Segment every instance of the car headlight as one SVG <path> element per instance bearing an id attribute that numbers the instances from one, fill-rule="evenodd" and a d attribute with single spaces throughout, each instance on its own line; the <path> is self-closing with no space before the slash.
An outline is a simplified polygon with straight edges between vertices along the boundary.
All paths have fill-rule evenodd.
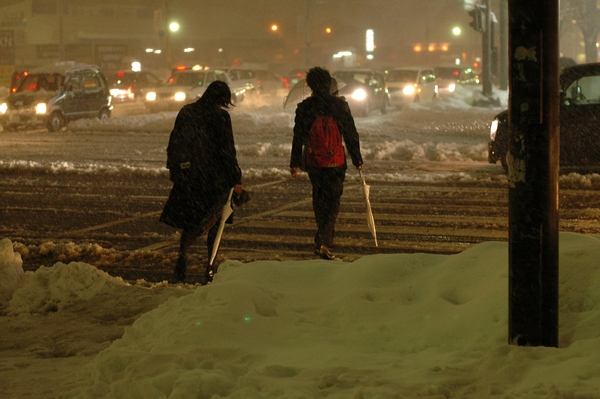
<path id="1" fill-rule="evenodd" d="M 1 104 L 0 105 L 0 114 L 4 114 L 6 113 L 8 108 L 7 103 L 3 103 Z"/>
<path id="2" fill-rule="evenodd" d="M 410 86 L 405 86 L 402 91 L 404 95 L 411 95 L 415 94 L 416 88 L 412 85 L 408 85 Z"/>
<path id="3" fill-rule="evenodd" d="M 118 89 L 110 89 L 110 94 L 113 96 L 118 96 L 120 92 L 120 90 Z"/>
<path id="4" fill-rule="evenodd" d="M 455 91 L 456 87 L 456 84 L 453 83 L 449 85 L 448 88 L 449 92 L 451 92 L 451 93 Z"/>
<path id="5" fill-rule="evenodd" d="M 493 142 L 495 139 L 498 128 L 499 123 L 498 119 L 494 119 L 491 124 L 490 131 L 490 138 Z"/>
<path id="6" fill-rule="evenodd" d="M 147 101 L 155 101 L 157 96 L 156 97 L 156 92 L 151 91 L 147 93 L 145 97 Z"/>
<path id="7" fill-rule="evenodd" d="M 182 92 L 178 92 L 174 94 L 174 100 L 177 101 L 185 101 L 186 99 L 186 93 Z"/>
<path id="8" fill-rule="evenodd" d="M 362 101 L 366 99 L 367 95 L 366 91 L 363 89 L 357 89 L 352 93 L 351 98 L 355 100 Z"/>
<path id="9" fill-rule="evenodd" d="M 36 103 L 35 110 L 36 114 L 46 114 L 47 110 L 47 104 L 45 103 L 38 103 L 37 105 Z"/>

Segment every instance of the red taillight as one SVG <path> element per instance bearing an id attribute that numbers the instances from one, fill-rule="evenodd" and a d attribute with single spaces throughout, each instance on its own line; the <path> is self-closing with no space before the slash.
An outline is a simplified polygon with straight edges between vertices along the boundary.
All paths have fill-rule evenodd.
<path id="1" fill-rule="evenodd" d="M 459 71 L 453 71 L 454 76 L 458 77 L 459 75 Z"/>
<path id="2" fill-rule="evenodd" d="M 299 71 L 296 75 L 299 77 L 302 77 L 302 73 L 300 72 Z"/>
<path id="3" fill-rule="evenodd" d="M 125 72 L 121 71 L 117 73 L 118 78 L 119 77 L 123 77 L 125 74 Z"/>
<path id="4" fill-rule="evenodd" d="M 179 71 L 185 70 L 187 69 L 186 66 L 182 65 L 180 65 L 175 68 L 175 69 Z"/>

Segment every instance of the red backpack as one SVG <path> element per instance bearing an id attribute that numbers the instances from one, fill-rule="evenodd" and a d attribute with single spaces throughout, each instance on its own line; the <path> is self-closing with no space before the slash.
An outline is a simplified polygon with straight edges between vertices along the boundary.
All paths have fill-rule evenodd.
<path id="1" fill-rule="evenodd" d="M 306 165 L 310 167 L 326 168 L 329 167 L 336 167 L 344 165 L 345 159 L 345 154 L 341 134 L 335 121 L 331 116 L 319 116 L 313 123 L 309 132 L 309 138 L 306 159 Z"/>

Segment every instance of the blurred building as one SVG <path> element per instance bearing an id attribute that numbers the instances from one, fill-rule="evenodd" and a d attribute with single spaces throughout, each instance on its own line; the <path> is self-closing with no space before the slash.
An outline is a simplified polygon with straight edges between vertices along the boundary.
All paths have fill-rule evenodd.
<path id="1" fill-rule="evenodd" d="M 112 0 L 97 1 L 57 0 L 27 0 L 21 1 L 3 0 L 0 9 L 0 31 L 11 36 L 14 56 L 14 67 L 19 68 L 28 68 L 62 60 L 73 60 L 96 64 L 106 69 L 120 69 L 129 58 L 136 57 L 147 46 L 156 45 L 157 37 L 154 21 L 155 10 L 158 5 L 147 2 L 120 2 Z"/>

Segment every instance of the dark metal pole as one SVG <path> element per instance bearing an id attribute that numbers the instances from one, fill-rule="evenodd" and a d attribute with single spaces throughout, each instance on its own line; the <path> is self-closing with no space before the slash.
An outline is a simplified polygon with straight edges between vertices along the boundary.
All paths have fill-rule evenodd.
<path id="1" fill-rule="evenodd" d="M 485 97 L 491 98 L 492 96 L 491 58 L 491 28 L 492 24 L 491 21 L 490 0 L 484 0 L 484 16 L 483 20 L 484 24 L 484 30 L 482 33 L 482 66 L 483 70 L 482 93 Z"/>
<path id="2" fill-rule="evenodd" d="M 558 28 L 559 0 L 509 0 L 509 153 L 507 157 L 509 172 L 509 343 L 526 346 L 558 346 L 558 206 L 559 136 L 559 49 Z"/>
<path id="3" fill-rule="evenodd" d="M 499 51 L 499 88 L 505 91 L 508 87 L 508 20 L 508 0 L 500 0 L 499 37 L 500 46 Z"/>
<path id="4" fill-rule="evenodd" d="M 306 2 L 305 4 L 306 8 L 305 13 L 306 11 L 305 18 L 305 66 L 308 67 L 310 66 L 310 10 L 310 0 L 305 0 Z"/>
<path id="5" fill-rule="evenodd" d="M 163 16 L 164 37 L 165 53 L 165 60 L 167 68 L 170 69 L 172 66 L 172 59 L 170 37 L 170 28 L 169 24 L 170 24 L 168 0 L 163 0 L 162 8 Z"/>
<path id="6" fill-rule="evenodd" d="M 58 42 L 58 60 L 63 62 L 64 56 L 64 37 L 63 39 L 64 33 L 63 34 L 64 27 L 62 1 L 58 0 L 56 2 L 57 10 Z"/>

